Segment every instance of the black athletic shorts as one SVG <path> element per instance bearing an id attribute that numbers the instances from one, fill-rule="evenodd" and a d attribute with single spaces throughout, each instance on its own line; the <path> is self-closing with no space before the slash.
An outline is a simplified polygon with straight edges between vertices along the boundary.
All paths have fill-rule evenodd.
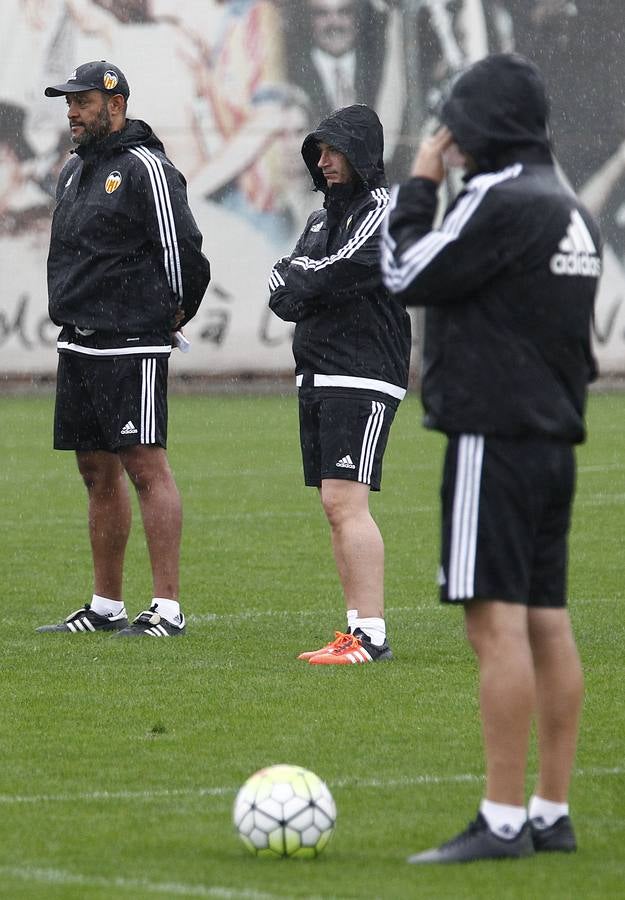
<path id="1" fill-rule="evenodd" d="M 445 459 L 442 488 L 442 553 L 440 579 L 442 602 L 463 602 L 473 599 L 503 600 L 535 607 L 562 607 L 566 606 L 568 538 L 575 487 L 575 460 L 573 448 L 567 443 L 541 438 L 506 439 L 479 435 L 458 435 L 449 438 Z"/>
<path id="2" fill-rule="evenodd" d="M 114 452 L 124 447 L 141 444 L 157 445 L 166 448 L 167 432 L 167 381 L 168 359 L 159 357 L 145 358 L 133 355 L 113 357 L 95 357 L 77 354 L 61 353 L 58 360 L 54 434 L 54 449 L 84 451 L 103 450 Z"/>
<path id="3" fill-rule="evenodd" d="M 330 478 L 354 481 L 370 485 L 372 491 L 380 491 L 383 457 L 396 408 L 394 401 L 355 396 L 319 396 L 319 392 L 299 390 L 300 441 L 302 453 L 305 485 L 320 488 L 322 480 Z"/>

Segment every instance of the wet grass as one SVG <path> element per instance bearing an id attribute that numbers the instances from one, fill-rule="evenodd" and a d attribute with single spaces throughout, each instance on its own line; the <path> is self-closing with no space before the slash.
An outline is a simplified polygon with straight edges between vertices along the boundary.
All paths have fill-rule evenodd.
<path id="1" fill-rule="evenodd" d="M 472 819 L 481 794 L 482 758 L 473 660 L 464 640 L 460 613 L 437 605 L 435 582 L 438 547 L 438 484 L 443 440 L 420 429 L 417 400 L 407 400 L 398 414 L 385 463 L 384 489 L 371 503 L 386 539 L 388 627 L 396 659 L 391 665 L 320 671 L 294 659 L 299 651 L 326 640 L 344 622 L 326 527 L 315 492 L 302 487 L 294 397 L 172 397 L 169 455 L 186 505 L 181 594 L 189 620 L 188 638 L 180 641 L 116 641 L 103 636 L 73 637 L 35 634 L 34 628 L 82 605 L 92 592 L 84 497 L 72 454 L 54 453 L 51 447 L 52 398 L 0 398 L 0 555 L 4 577 L 0 668 L 0 896 L 11 898 L 143 898 L 156 897 L 289 898 L 601 898 L 621 896 L 625 877 L 625 715 L 622 692 L 625 634 L 623 564 L 625 469 L 623 438 L 625 396 L 593 395 L 589 408 L 590 441 L 578 451 L 579 485 L 571 547 L 571 608 L 586 672 L 587 697 L 571 803 L 581 848 L 575 856 L 416 871 L 404 863 L 405 855 L 446 839 Z M 258 768 L 278 761 L 304 764 L 326 779 L 339 810 L 336 834 L 323 856 L 311 863 L 255 860 L 231 831 L 231 805 L 241 781 Z M 128 550 L 125 598 L 130 615 L 142 610 L 151 593 L 144 541 L 135 504 L 135 525 Z"/>

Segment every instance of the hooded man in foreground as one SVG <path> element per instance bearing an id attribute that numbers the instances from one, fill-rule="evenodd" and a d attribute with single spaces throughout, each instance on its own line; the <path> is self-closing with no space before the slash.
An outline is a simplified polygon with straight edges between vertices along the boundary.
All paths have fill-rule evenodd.
<path id="1" fill-rule="evenodd" d="M 449 863 L 491 858 L 528 856 L 536 851 L 572 851 L 577 847 L 567 803 L 583 694 L 582 673 L 567 609 L 567 548 L 575 479 L 574 445 L 585 438 L 584 414 L 588 382 L 596 375 L 589 337 L 594 299 L 601 268 L 599 230 L 589 214 L 556 174 L 547 132 L 548 103 L 540 75 L 533 65 L 518 55 L 500 54 L 475 63 L 455 83 L 441 111 L 442 128 L 419 147 L 410 180 L 393 191 L 382 257 L 385 284 L 400 301 L 426 307 L 422 392 L 426 425 L 448 436 L 442 487 L 441 601 L 463 605 L 467 635 L 479 662 L 481 711 L 486 759 L 486 789 L 477 818 L 462 834 L 438 848 L 409 858 L 412 863 Z M 465 167 L 465 185 L 438 228 L 433 227 L 439 189 L 447 163 Z M 528 810 L 525 805 L 525 774 L 532 719 L 536 719 L 540 772 Z"/>
<path id="2" fill-rule="evenodd" d="M 347 629 L 318 651 L 306 651 L 298 657 L 314 665 L 367 663 L 391 659 L 384 616 L 384 547 L 381 534 L 369 510 L 369 493 L 380 489 L 383 455 L 396 409 L 406 392 L 410 352 L 410 320 L 403 303 L 391 296 L 382 283 L 379 261 L 381 226 L 389 199 L 383 164 L 383 130 L 376 113 L 360 103 L 336 111 L 303 141 L 302 154 L 316 188 L 325 194 L 324 208 L 312 213 L 292 255 L 277 261 L 270 278 L 270 307 L 280 318 L 296 323 L 293 345 L 299 394 L 300 436 L 306 485 L 317 487 L 331 529 L 333 550 L 347 609 Z"/>

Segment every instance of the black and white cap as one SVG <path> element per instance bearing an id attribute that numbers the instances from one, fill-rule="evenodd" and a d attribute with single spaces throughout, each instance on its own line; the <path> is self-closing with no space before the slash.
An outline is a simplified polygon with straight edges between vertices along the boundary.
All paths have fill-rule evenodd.
<path id="1" fill-rule="evenodd" d="M 91 90 L 98 90 L 110 96 L 121 94 L 124 98 L 128 99 L 130 91 L 126 77 L 118 67 L 111 63 L 103 60 L 89 62 L 80 66 L 70 75 L 65 84 L 46 87 L 44 92 L 47 97 L 54 97 L 63 96 L 69 93 Z"/>

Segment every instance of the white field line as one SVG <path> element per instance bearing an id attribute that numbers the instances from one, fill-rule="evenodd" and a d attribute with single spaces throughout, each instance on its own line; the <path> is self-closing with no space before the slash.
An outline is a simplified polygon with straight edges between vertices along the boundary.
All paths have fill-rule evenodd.
<path id="1" fill-rule="evenodd" d="M 217 898 L 221 900 L 282 900 L 282 896 L 251 890 L 240 890 L 216 886 L 156 882 L 140 879 L 81 875 L 57 869 L 26 866 L 0 866 L 0 875 L 29 882 L 51 885 L 79 886 L 85 888 L 98 888 L 107 890 L 110 896 L 118 896 L 120 891 L 129 892 L 134 895 L 137 891 L 165 895 L 169 897 L 179 896 L 184 897 Z"/>
<path id="2" fill-rule="evenodd" d="M 588 473 L 614 471 L 620 471 L 625 468 L 625 464 L 621 463 L 613 463 L 611 464 L 596 464 L 580 465 L 577 469 L 579 473 Z"/>
<path id="3" fill-rule="evenodd" d="M 190 623 L 197 624 L 217 622 L 246 621 L 265 618 L 298 619 L 326 617 L 333 612 L 331 606 L 321 609 L 299 610 L 295 611 L 284 609 L 256 609 L 246 610 L 236 613 L 218 614 L 214 613 L 198 614 L 188 614 L 187 619 Z M 437 599 L 433 597 L 432 605 L 418 605 L 407 607 L 386 607 L 387 613 L 404 613 L 427 612 L 432 608 L 437 609 Z"/>
<path id="4" fill-rule="evenodd" d="M 230 797 L 236 794 L 238 787 L 218 786 L 214 787 L 195 787 L 175 789 L 160 789 L 140 791 L 101 791 L 43 795 L 0 795 L 0 806 L 53 803 L 64 803 L 114 801 L 150 801 L 163 799 L 215 797 Z M 461 773 L 448 775 L 418 775 L 394 779 L 365 779 L 353 778 L 339 779 L 332 782 L 332 788 L 350 788 L 380 790 L 435 785 L 466 783 L 478 783 L 484 781 L 484 775 L 475 773 Z M 592 767 L 579 769 L 574 772 L 574 778 L 600 778 L 625 776 L 625 766 L 608 767 Z"/>
<path id="5" fill-rule="evenodd" d="M 301 520 L 312 520 L 315 515 L 323 522 L 320 507 L 309 510 L 278 510 L 236 511 L 229 513 L 211 513 L 193 509 L 189 504 L 189 509 L 185 509 L 185 522 L 204 522 L 209 523 L 232 522 L 247 522 L 296 519 Z M 46 518 L 46 526 L 68 526 L 83 529 L 83 520 L 73 514 L 51 516 Z M 394 519 L 403 518 L 422 513 L 435 513 L 438 508 L 433 505 L 420 505 L 411 507 L 407 506 L 393 513 Z M 34 511 L 30 517 L 19 509 L 20 525 L 29 524 L 41 521 L 40 511 Z"/>
<path id="6" fill-rule="evenodd" d="M 189 512 L 185 514 L 185 520 L 198 520 L 210 522 L 279 520 L 298 519 L 310 520 L 319 510 L 280 510 L 234 511 L 230 513 L 209 513 L 198 510 L 197 512 L 190 508 Z M 574 501 L 573 511 L 578 507 L 599 507 L 611 505 L 622 505 L 625 501 L 625 493 L 615 493 L 607 492 L 590 493 L 585 495 L 578 493 Z M 438 514 L 440 509 L 439 504 L 418 504 L 413 506 L 406 506 L 393 512 L 393 519 L 410 517 L 420 514 Z M 384 509 L 382 504 L 376 511 L 380 516 L 384 516 Z"/>
<path id="7" fill-rule="evenodd" d="M 185 511 L 185 522 L 190 523 L 251 522 L 294 520 L 310 520 L 319 510 L 273 510 L 235 511 L 228 513 L 212 513 L 195 509 L 190 505 Z M 584 496 L 578 495 L 574 502 L 574 510 L 579 507 L 587 507 L 592 508 L 622 505 L 625 501 L 625 493 L 611 493 L 603 492 Z M 437 504 L 429 505 L 406 506 L 392 513 L 395 520 L 408 518 L 421 514 L 438 514 L 440 509 Z M 75 515 L 69 514 L 64 516 L 55 516 L 46 518 L 46 526 L 66 526 L 82 528 L 82 520 L 78 520 Z M 40 512 L 34 512 L 30 517 L 20 510 L 20 523 L 28 525 L 35 521 L 40 522 Z M 384 509 L 380 506 L 379 513 L 380 517 L 384 517 Z"/>
<path id="8" fill-rule="evenodd" d="M 322 618 L 333 612 L 333 607 L 329 607 L 304 610 L 273 609 L 250 609 L 235 613 L 217 613 L 191 614 L 187 615 L 188 622 L 198 625 L 220 622 L 241 622 L 267 618 L 286 619 L 293 619 Z M 445 606 L 438 601 L 435 588 L 433 588 L 431 603 L 400 607 L 386 606 L 386 612 L 390 615 L 424 613 L 432 612 L 437 614 L 444 612 Z M 620 602 L 620 596 L 595 598 L 572 598 L 569 602 L 569 607 L 591 604 Z"/>
<path id="9" fill-rule="evenodd" d="M 315 515 L 322 516 L 318 509 L 312 510 L 273 510 L 235 511 L 228 513 L 212 513 L 201 510 L 195 510 L 190 503 L 189 508 L 185 510 L 185 522 L 189 523 L 254 522 L 293 520 L 312 520 Z M 603 492 L 584 496 L 578 495 L 574 502 L 574 510 L 580 507 L 592 508 L 614 506 L 619 506 L 625 503 L 625 493 L 611 493 Z M 439 514 L 439 505 L 422 505 L 406 506 L 393 512 L 394 520 L 409 518 L 421 514 Z M 82 520 L 78 520 L 75 515 L 46 517 L 46 525 L 82 528 Z M 35 521 L 40 522 L 40 512 L 33 512 L 31 517 L 19 510 L 21 524 L 28 525 Z M 376 511 L 382 520 L 385 513 L 382 506 Z"/>
<path id="10" fill-rule="evenodd" d="M 99 876 L 86 876 L 57 869 L 15 865 L 11 866 L 0 866 L 0 875 L 38 884 L 77 886 L 85 888 L 102 888 L 117 895 L 121 892 L 135 893 L 139 891 L 172 897 L 216 898 L 220 900 L 287 900 L 280 895 L 248 890 L 239 890 L 218 886 L 195 884 L 153 882 L 146 879 L 110 878 Z M 30 797 L 0 797 L 0 803 L 15 802 L 73 802 L 77 800 L 128 799 L 148 800 L 166 797 L 191 796 L 221 796 L 235 793 L 236 788 L 213 788 L 187 789 L 144 792 L 96 792 L 88 794 Z M 430 784 L 477 782 L 484 780 L 482 775 L 467 773 L 448 776 L 435 776 L 423 775 L 412 778 L 384 780 L 377 779 L 369 780 L 347 779 L 337 782 L 335 787 L 353 787 L 383 789 Z M 575 774 L 576 777 L 604 777 L 625 775 L 625 767 L 579 769 Z M 308 900 L 320 900 L 310 896 Z"/>
<path id="11" fill-rule="evenodd" d="M 243 521 L 286 519 L 302 519 L 314 521 L 314 517 L 323 522 L 323 517 L 320 507 L 315 506 L 307 510 L 280 510 L 234 511 L 230 513 L 208 513 L 203 511 L 190 509 L 188 516 L 185 512 L 185 519 L 190 518 L 204 521 Z M 438 511 L 438 505 L 416 505 L 414 506 L 407 506 L 393 512 L 393 518 L 409 516 L 418 513 L 432 513 Z M 380 515 L 385 512 L 381 508 Z"/>
<path id="12" fill-rule="evenodd" d="M 574 511 L 578 506 L 587 507 L 601 507 L 611 505 L 622 505 L 625 501 L 625 494 L 621 493 L 606 493 L 591 494 L 585 497 L 578 496 L 574 502 Z"/>

